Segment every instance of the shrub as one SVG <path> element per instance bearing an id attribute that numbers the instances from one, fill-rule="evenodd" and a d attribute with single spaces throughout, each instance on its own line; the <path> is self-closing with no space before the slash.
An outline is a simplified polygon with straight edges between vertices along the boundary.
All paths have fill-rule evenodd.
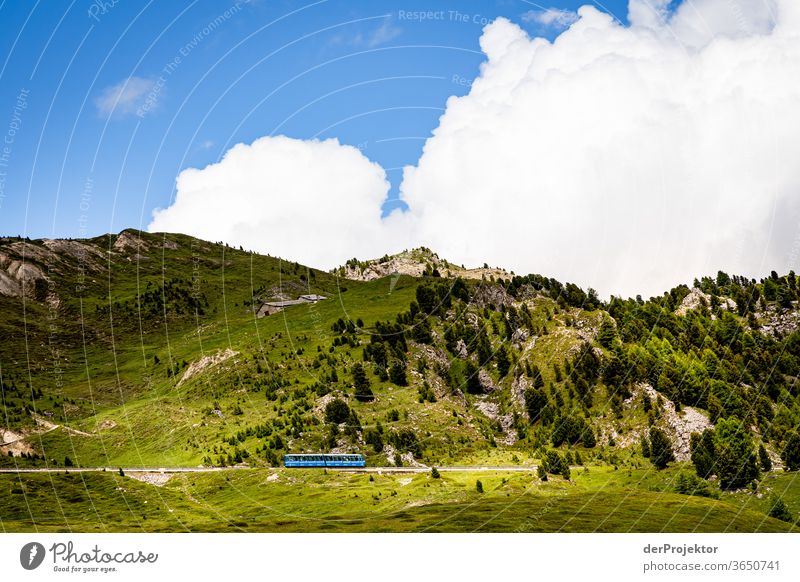
<path id="1" fill-rule="evenodd" d="M 694 474 L 688 473 L 681 473 L 677 478 L 675 484 L 675 491 L 680 494 L 693 496 L 710 497 L 718 498 L 718 493 L 713 490 L 708 482 Z"/>
<path id="2" fill-rule="evenodd" d="M 422 455 L 422 447 L 415 433 L 410 429 L 403 429 L 393 432 L 389 435 L 389 439 L 392 445 L 399 451 L 406 451 L 411 453 L 416 458 L 420 458 Z"/>
<path id="3" fill-rule="evenodd" d="M 482 483 L 480 480 L 477 480 L 476 483 L 476 491 L 481 494 L 485 492 L 484 491 Z"/>
<path id="4" fill-rule="evenodd" d="M 782 499 L 777 496 L 770 497 L 770 508 L 768 512 L 768 516 L 785 522 L 792 523 L 793 521 L 793 516 Z"/>
<path id="5" fill-rule="evenodd" d="M 570 472 L 569 465 L 564 457 L 563 457 L 556 451 L 551 450 L 546 452 L 542 462 L 543 469 L 548 473 L 561 476 L 568 480 L 570 479 Z"/>
<path id="6" fill-rule="evenodd" d="M 439 479 L 441 476 L 439 472 L 435 466 L 431 468 L 431 477 L 434 479 Z"/>
<path id="7" fill-rule="evenodd" d="M 366 443 L 372 446 L 375 453 L 380 453 L 383 449 L 384 445 L 382 437 L 379 431 L 370 429 L 364 433 L 364 439 Z"/>

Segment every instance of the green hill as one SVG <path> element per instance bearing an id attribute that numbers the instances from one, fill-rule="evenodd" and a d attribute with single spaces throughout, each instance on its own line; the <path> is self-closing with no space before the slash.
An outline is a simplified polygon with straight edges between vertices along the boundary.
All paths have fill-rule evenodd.
<path id="1" fill-rule="evenodd" d="M 209 513 L 252 494 L 269 474 L 288 480 L 290 471 L 273 472 L 286 452 L 362 452 L 370 466 L 530 465 L 550 474 L 521 473 L 501 478 L 528 514 L 540 512 L 546 495 L 565 495 L 565 505 L 532 531 L 553 531 L 566 510 L 575 514 L 563 531 L 588 531 L 599 514 L 610 515 L 602 531 L 681 531 L 695 520 L 700 530 L 781 530 L 785 523 L 765 516 L 779 496 L 796 519 L 800 504 L 792 473 L 774 470 L 800 467 L 800 388 L 800 316 L 796 275 L 771 275 L 758 281 L 719 273 L 653 298 L 599 300 L 595 292 L 539 275 L 516 276 L 502 270 L 459 270 L 426 250 L 356 264 L 359 281 L 343 277 L 355 267 L 328 272 L 186 236 L 129 231 L 88 240 L 0 240 L 0 381 L 4 411 L 0 467 L 85 467 L 250 466 L 255 471 L 172 477 L 158 494 L 172 499 L 191 528 L 210 529 Z M 466 475 L 409 486 L 413 498 L 384 502 L 400 493 L 398 482 L 364 486 L 365 476 L 339 476 L 352 494 L 374 496 L 381 530 L 434 528 L 449 511 L 469 516 L 442 529 L 468 531 L 480 512 L 497 512 L 503 495 L 486 495 L 476 508 L 469 485 L 481 476 Z M 20 502 L 29 494 L 49 499 L 45 507 L 58 505 L 58 489 L 43 491 L 43 475 L 0 476 L 0 486 L 19 491 L 0 503 L 0 519 L 11 529 L 27 529 L 44 518 L 26 514 Z M 88 479 L 109 512 L 121 509 L 112 492 L 119 475 L 59 476 L 66 493 L 71 479 Z M 330 499 L 324 477 L 297 471 L 299 490 Z M 254 516 L 244 521 L 261 529 L 303 529 L 307 523 Z M 336 520 L 362 520 L 360 501 L 338 507 Z M 626 512 L 644 506 L 651 517 L 626 529 Z M 613 518 L 609 484 L 628 495 Z M 521 525 L 506 515 L 484 530 L 513 530 Z M 287 494 L 275 485 L 257 496 L 266 505 Z M 235 494 L 213 491 L 239 478 L 248 479 Z M 370 529 L 372 521 L 363 521 L 334 529 Z M 120 528 L 143 527 L 135 513 Z M 129 485 L 146 496 L 153 484 Z M 207 507 L 191 501 L 199 487 Z M 166 520 L 154 529 L 182 529 Z M 472 278 L 447 278 L 448 273 L 471 273 Z M 404 274 L 386 266 L 401 265 Z"/>

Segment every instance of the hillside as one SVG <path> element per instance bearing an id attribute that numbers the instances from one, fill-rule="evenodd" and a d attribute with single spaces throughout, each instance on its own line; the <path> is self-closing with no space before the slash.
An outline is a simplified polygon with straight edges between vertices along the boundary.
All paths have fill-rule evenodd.
<path id="1" fill-rule="evenodd" d="M 776 487 L 765 479 L 771 469 L 800 467 L 800 386 L 800 317 L 797 278 L 774 273 L 759 281 L 718 273 L 654 298 L 600 301 L 593 292 L 540 275 L 516 276 L 499 269 L 466 270 L 423 248 L 375 261 L 352 261 L 331 273 L 182 235 L 149 234 L 129 230 L 88 240 L 0 240 L 0 381 L 5 414 L 0 435 L 0 466 L 224 466 L 277 467 L 286 452 L 361 452 L 370 466 L 529 465 L 555 485 L 584 467 L 604 471 L 625 469 L 646 475 L 669 464 L 671 478 L 659 481 L 660 490 L 711 500 L 750 488 L 760 512 Z M 256 315 L 263 302 L 293 302 L 303 295 L 325 298 L 284 306 L 264 318 Z M 800 508 L 793 478 L 782 491 L 795 517 Z M 454 493 L 440 500 L 449 503 L 467 501 Z M 583 476 L 587 488 L 598 482 Z"/>

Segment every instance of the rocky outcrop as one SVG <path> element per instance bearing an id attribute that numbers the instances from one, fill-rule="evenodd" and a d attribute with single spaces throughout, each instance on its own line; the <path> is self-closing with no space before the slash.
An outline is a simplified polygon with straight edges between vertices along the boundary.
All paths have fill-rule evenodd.
<path id="1" fill-rule="evenodd" d="M 500 284 L 482 284 L 475 290 L 471 301 L 480 308 L 484 308 L 488 306 L 493 306 L 508 305 L 512 304 L 513 299 Z"/>
<path id="2" fill-rule="evenodd" d="M 213 355 L 203 357 L 196 361 L 191 363 L 186 370 L 178 383 L 179 386 L 188 380 L 202 372 L 209 367 L 217 365 L 237 355 L 238 353 L 229 348 L 228 348 Z"/>
<path id="3" fill-rule="evenodd" d="M 493 381 L 490 375 L 482 367 L 478 372 L 478 380 L 484 392 L 489 393 L 493 392 L 499 389 L 499 388 Z"/>
<path id="4" fill-rule="evenodd" d="M 658 427 L 663 429 L 670 439 L 676 460 L 685 461 L 690 459 L 690 442 L 692 433 L 701 433 L 708 428 L 713 428 L 713 425 L 703 411 L 687 406 L 683 406 L 680 412 L 676 412 L 674 403 L 662 395 L 663 406 L 661 410 L 661 418 L 657 424 Z M 631 405 L 645 393 L 649 396 L 653 406 L 657 406 L 659 394 L 653 387 L 645 383 L 641 383 L 635 387 L 630 398 L 625 401 L 625 405 Z M 644 427 L 627 434 L 622 439 L 612 430 L 610 436 L 614 436 L 620 446 L 629 446 L 638 443 L 642 436 L 647 434 L 648 429 Z"/>
<path id="5" fill-rule="evenodd" d="M 442 277 L 459 277 L 470 279 L 510 278 L 511 274 L 502 269 L 494 268 L 480 268 L 468 269 L 451 263 L 441 258 L 435 253 L 425 248 L 422 247 L 404 251 L 398 254 L 368 261 L 353 261 L 333 271 L 349 279 L 364 281 L 369 281 L 397 274 L 418 277 L 433 269 L 437 270 Z"/>
<path id="6" fill-rule="evenodd" d="M 528 414 L 525 405 L 525 392 L 530 386 L 530 381 L 526 376 L 521 375 L 514 378 L 511 385 L 511 392 L 514 403 L 518 405 L 522 410 L 522 415 L 526 418 L 528 418 Z"/>
<path id="7" fill-rule="evenodd" d="M 692 288 L 687 296 L 683 300 L 680 306 L 675 310 L 674 314 L 681 316 L 685 316 L 687 312 L 699 308 L 704 304 L 707 306 L 711 306 L 711 295 L 705 293 L 697 288 Z M 729 311 L 736 311 L 737 307 L 736 302 L 729 298 L 725 297 L 719 297 L 721 307 Z"/>
<path id="8" fill-rule="evenodd" d="M 756 319 L 761 323 L 758 330 L 763 333 L 772 335 L 774 337 L 783 337 L 800 329 L 800 311 L 797 310 L 797 302 L 795 302 L 793 310 L 785 310 L 773 305 L 769 305 L 766 310 L 755 314 Z"/>
<path id="9" fill-rule="evenodd" d="M 137 253 L 143 251 L 149 250 L 150 246 L 143 238 L 131 231 L 125 230 L 118 235 L 112 246 L 113 250 L 120 252 L 132 252 Z"/>
<path id="10" fill-rule="evenodd" d="M 463 339 L 459 339 L 456 344 L 456 353 L 460 359 L 466 359 L 469 355 L 469 353 L 466 344 Z"/>
<path id="11" fill-rule="evenodd" d="M 0 294 L 16 297 L 20 297 L 24 294 L 28 297 L 35 297 L 37 281 L 47 282 L 47 278 L 41 267 L 35 263 L 27 261 L 23 258 L 0 251 Z"/>
<path id="12" fill-rule="evenodd" d="M 126 476 L 139 481 L 152 485 L 160 487 L 165 485 L 169 481 L 173 474 L 154 472 L 128 472 Z"/>
<path id="13" fill-rule="evenodd" d="M 475 408 L 487 417 L 494 421 L 498 422 L 502 428 L 504 435 L 501 440 L 502 444 L 509 446 L 514 444 L 519 439 L 516 431 L 513 427 L 513 415 L 509 414 L 501 415 L 499 411 L 499 405 L 484 399 L 479 399 L 474 404 Z"/>
<path id="14" fill-rule="evenodd" d="M 520 349 L 521 345 L 528 339 L 529 335 L 527 330 L 523 328 L 519 328 L 514 331 L 512 335 L 511 340 L 515 348 Z"/>
<path id="15" fill-rule="evenodd" d="M 87 270 L 101 270 L 105 265 L 107 261 L 107 255 L 100 249 L 97 246 L 73 240 L 57 239 L 46 239 L 42 243 L 45 247 L 60 257 L 72 259 L 82 266 Z"/>

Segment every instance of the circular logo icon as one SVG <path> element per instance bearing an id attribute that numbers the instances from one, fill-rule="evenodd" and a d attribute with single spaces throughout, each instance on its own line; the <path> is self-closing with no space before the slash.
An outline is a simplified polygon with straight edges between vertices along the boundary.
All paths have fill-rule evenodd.
<path id="1" fill-rule="evenodd" d="M 45 549 L 43 545 L 37 542 L 30 542 L 23 546 L 20 552 L 20 562 L 23 568 L 27 570 L 33 570 L 40 566 L 45 557 Z"/>

